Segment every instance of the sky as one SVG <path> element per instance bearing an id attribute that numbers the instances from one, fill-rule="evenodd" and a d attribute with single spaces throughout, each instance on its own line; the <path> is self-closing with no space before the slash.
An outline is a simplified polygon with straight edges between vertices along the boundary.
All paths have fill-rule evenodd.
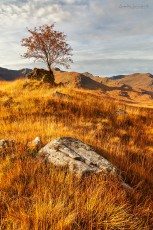
<path id="1" fill-rule="evenodd" d="M 67 40 L 73 50 L 73 63 L 69 71 L 85 72 L 89 72 L 95 75 L 102 76 L 110 76 L 122 74 L 127 74 L 139 72 L 148 72 L 153 73 L 153 0 L 0 0 L 0 67 L 15 69 L 39 67 L 45 67 L 44 65 L 25 59 L 21 56 L 25 52 L 25 48 L 21 46 L 21 39 L 29 36 L 27 28 L 31 29 L 46 24 L 50 25 L 55 23 L 55 29 L 65 33 L 67 36 Z"/>

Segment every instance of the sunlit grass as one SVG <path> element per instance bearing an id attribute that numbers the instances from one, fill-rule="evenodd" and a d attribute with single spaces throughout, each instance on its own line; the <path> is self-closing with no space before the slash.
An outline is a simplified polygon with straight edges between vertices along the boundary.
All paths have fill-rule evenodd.
<path id="1" fill-rule="evenodd" d="M 148 230 L 153 228 L 152 221 L 152 200 L 153 162 L 152 153 L 153 139 L 152 124 L 153 110 L 126 106 L 99 96 L 98 92 L 68 87 L 60 87 L 52 88 L 48 85 L 40 82 L 26 82 L 24 79 L 12 82 L 1 82 L 0 87 L 0 139 L 13 139 L 17 140 L 18 146 L 13 156 L 9 156 L 0 161 L 0 205 L 1 209 L 0 214 L 0 229 L 21 229 L 25 230 L 38 229 L 83 229 L 87 230 L 92 229 L 144 229 Z M 113 163 L 122 171 L 122 175 L 126 182 L 135 189 L 128 195 L 113 177 L 104 178 L 103 175 L 94 176 L 87 178 L 82 181 L 72 176 L 66 169 L 58 168 L 41 163 L 32 154 L 26 153 L 25 148 L 26 143 L 37 136 L 40 136 L 44 144 L 58 137 L 65 136 L 69 136 L 77 138 L 88 144 L 92 145 L 97 151 Z M 115 110 L 122 109 L 127 111 L 128 115 L 116 115 Z M 69 96 L 59 98 L 53 94 L 56 90 Z"/>

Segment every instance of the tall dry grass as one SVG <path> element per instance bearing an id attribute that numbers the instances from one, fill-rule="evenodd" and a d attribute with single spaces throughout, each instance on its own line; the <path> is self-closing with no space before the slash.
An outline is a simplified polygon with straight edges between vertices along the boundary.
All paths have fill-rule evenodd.
<path id="1" fill-rule="evenodd" d="M 99 92 L 73 88 L 69 87 L 50 88 L 49 85 L 38 82 L 27 82 L 24 80 L 20 80 L 13 82 L 1 82 L 0 87 L 0 139 L 14 139 L 18 141 L 18 146 L 15 153 L 12 155 L 0 160 L 0 229 L 20 230 L 55 229 L 83 229 L 87 230 L 94 229 L 103 229 L 107 230 L 122 229 L 144 229 L 148 230 L 153 228 L 152 210 L 153 206 L 152 188 L 153 174 L 153 146 L 153 129 L 152 125 L 153 110 L 150 109 L 136 108 L 117 103 L 100 96 Z M 133 187 L 132 193 L 127 193 L 120 185 L 116 179 L 109 176 L 106 179 L 103 175 L 91 176 L 81 181 L 73 176 L 64 168 L 57 168 L 52 165 L 45 165 L 34 158 L 36 153 L 30 152 L 26 152 L 25 144 L 39 135 L 45 144 L 58 137 L 65 136 L 69 136 L 77 138 L 88 144 L 92 145 L 96 150 L 119 168 L 125 181 Z M 114 112 L 118 109 L 123 109 L 127 111 L 128 115 L 122 116 L 117 116 Z M 53 95 L 55 90 L 63 93 L 69 96 L 59 98 Z"/>

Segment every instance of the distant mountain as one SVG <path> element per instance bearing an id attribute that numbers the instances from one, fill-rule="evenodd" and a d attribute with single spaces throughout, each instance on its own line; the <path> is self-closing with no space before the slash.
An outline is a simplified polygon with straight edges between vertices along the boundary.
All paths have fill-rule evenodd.
<path id="1" fill-rule="evenodd" d="M 0 80 L 2 80 L 11 81 L 21 77 L 23 77 L 28 73 L 32 71 L 31 69 L 27 69 L 27 68 L 19 70 L 11 70 L 4 68 L 0 67 Z"/>
<path id="2" fill-rule="evenodd" d="M 82 73 L 61 71 L 60 69 L 56 68 L 54 69 L 55 83 L 62 83 L 69 86 L 73 89 L 74 87 L 79 88 L 90 90 L 94 90 L 104 97 L 108 97 L 119 101 L 126 102 L 130 104 L 144 104 L 149 106 L 153 104 L 153 75 L 149 73 L 137 73 L 126 75 L 121 75 L 110 77 L 101 77 L 95 76 L 87 72 Z M 31 69 L 11 70 L 3 68 L 0 68 L 0 80 L 4 80 L 9 81 L 17 79 L 23 77 L 28 73 L 32 71 Z"/>
<path id="3" fill-rule="evenodd" d="M 120 75 L 111 77 L 110 79 L 115 81 L 121 84 L 125 84 L 132 87 L 136 88 L 140 88 L 146 90 L 153 90 L 153 75 L 149 73 L 133 73 L 135 74 L 124 75 Z"/>
<path id="4" fill-rule="evenodd" d="M 144 74 L 139 73 L 128 75 L 120 75 L 109 78 L 107 77 L 98 77 L 91 74 L 87 72 L 83 73 L 71 72 L 65 72 L 58 70 L 59 71 L 54 71 L 55 79 L 57 83 L 63 82 L 61 83 L 67 84 L 72 88 L 74 87 L 86 89 L 91 90 L 95 90 L 101 94 L 102 96 L 109 97 L 116 100 L 129 103 L 130 104 L 135 104 L 148 106 L 153 105 L 153 77 L 152 75 L 148 73 Z"/>

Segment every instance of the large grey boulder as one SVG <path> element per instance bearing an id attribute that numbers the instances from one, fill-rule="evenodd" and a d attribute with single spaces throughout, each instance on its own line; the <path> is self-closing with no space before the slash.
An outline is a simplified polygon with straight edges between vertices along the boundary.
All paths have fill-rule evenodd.
<path id="1" fill-rule="evenodd" d="M 45 146 L 39 151 L 39 155 L 49 162 L 50 162 L 57 166 L 68 166 L 70 170 L 71 171 L 78 175 L 83 176 L 81 175 L 92 173 L 90 172 L 98 173 L 102 172 L 117 175 L 117 170 L 115 166 L 114 166 L 107 160 L 95 152 L 93 148 L 89 145 L 85 144 L 79 140 L 69 137 L 63 137 L 55 140 L 49 143 Z"/>
<path id="2" fill-rule="evenodd" d="M 80 140 L 69 137 L 62 137 L 52 141 L 45 146 L 39 150 L 38 155 L 44 159 L 44 161 L 50 162 L 56 166 L 61 166 L 68 167 L 71 172 L 80 177 L 91 174 L 92 173 L 96 173 L 111 174 L 118 178 L 121 184 L 127 191 L 131 191 L 131 187 L 123 181 L 120 175 L 120 171 L 110 162 L 106 159 L 100 155 L 90 146 L 80 141 Z"/>

